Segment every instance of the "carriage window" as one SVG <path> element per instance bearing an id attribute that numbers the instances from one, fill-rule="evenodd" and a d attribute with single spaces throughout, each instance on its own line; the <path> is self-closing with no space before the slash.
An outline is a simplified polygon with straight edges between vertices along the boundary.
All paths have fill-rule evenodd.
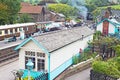
<path id="1" fill-rule="evenodd" d="M 27 32 L 28 31 L 28 27 L 26 27 Z"/>
<path id="2" fill-rule="evenodd" d="M 24 29 L 20 28 L 19 27 L 19 31 L 22 31 Z"/>
<path id="3" fill-rule="evenodd" d="M 2 35 L 2 31 L 0 29 L 0 35 Z"/>
<path id="4" fill-rule="evenodd" d="M 17 28 L 15 28 L 15 32 L 17 32 Z"/>
<path id="5" fill-rule="evenodd" d="M 10 29 L 10 34 L 14 33 L 13 32 L 13 29 Z"/>
<path id="6" fill-rule="evenodd" d="M 8 34 L 8 30 L 6 28 L 5 33 L 6 34 Z"/>
<path id="7" fill-rule="evenodd" d="M 24 27 L 23 30 L 26 31 L 26 27 Z"/>

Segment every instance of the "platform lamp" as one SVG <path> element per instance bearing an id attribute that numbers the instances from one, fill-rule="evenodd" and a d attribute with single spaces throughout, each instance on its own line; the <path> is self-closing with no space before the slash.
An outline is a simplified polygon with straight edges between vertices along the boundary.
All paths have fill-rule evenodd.
<path id="1" fill-rule="evenodd" d="M 30 71 L 32 70 L 34 65 L 32 61 L 30 60 L 32 59 L 29 59 L 26 65 L 28 70 L 28 80 L 30 80 Z"/>

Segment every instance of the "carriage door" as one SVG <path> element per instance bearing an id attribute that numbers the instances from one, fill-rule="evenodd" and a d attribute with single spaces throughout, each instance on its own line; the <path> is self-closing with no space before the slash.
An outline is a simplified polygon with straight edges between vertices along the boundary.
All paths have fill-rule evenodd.
<path id="1" fill-rule="evenodd" d="M 108 21 L 104 21 L 103 24 L 103 30 L 102 34 L 104 35 L 108 35 L 109 23 Z"/>

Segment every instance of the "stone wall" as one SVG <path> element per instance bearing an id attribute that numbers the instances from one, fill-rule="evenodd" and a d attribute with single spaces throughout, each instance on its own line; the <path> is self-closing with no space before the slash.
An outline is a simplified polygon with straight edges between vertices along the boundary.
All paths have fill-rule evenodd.
<path id="1" fill-rule="evenodd" d="M 89 59 L 89 60 L 82 62 L 76 65 L 74 65 L 71 67 L 67 69 L 62 73 L 55 79 L 53 80 L 65 80 L 65 78 L 75 74 L 86 69 L 91 67 L 91 64 L 93 59 Z"/>

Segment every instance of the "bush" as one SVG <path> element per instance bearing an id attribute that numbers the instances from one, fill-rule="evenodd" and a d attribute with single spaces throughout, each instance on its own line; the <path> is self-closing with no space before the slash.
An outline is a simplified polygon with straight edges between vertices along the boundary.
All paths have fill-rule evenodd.
<path id="1" fill-rule="evenodd" d="M 78 56 L 74 55 L 76 56 L 73 56 L 73 64 L 77 64 L 79 61 Z"/>
<path id="2" fill-rule="evenodd" d="M 120 71 L 118 70 L 118 66 L 115 64 L 117 63 L 111 60 L 107 62 L 101 61 L 94 61 L 92 65 L 93 70 L 97 72 L 111 76 L 116 78 L 120 78 Z"/>
<path id="3" fill-rule="evenodd" d="M 116 60 L 116 64 L 118 67 L 119 72 L 120 70 L 120 57 L 117 57 Z"/>

